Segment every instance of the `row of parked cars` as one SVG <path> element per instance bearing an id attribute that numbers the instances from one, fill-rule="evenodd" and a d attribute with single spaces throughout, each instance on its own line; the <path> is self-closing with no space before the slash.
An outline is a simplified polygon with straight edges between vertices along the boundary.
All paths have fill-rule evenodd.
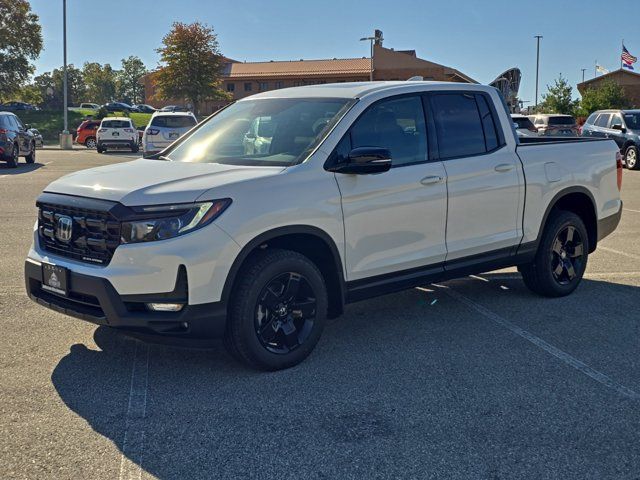
<path id="1" fill-rule="evenodd" d="M 101 120 L 87 119 L 77 128 L 76 142 L 89 148 L 95 148 L 100 153 L 115 149 L 129 149 L 135 153 L 142 147 L 144 157 L 148 157 L 161 151 L 197 124 L 195 114 L 187 112 L 155 111 L 145 129 L 136 129 L 131 119 L 127 117 L 107 117 Z"/>
<path id="2" fill-rule="evenodd" d="M 544 136 L 569 136 L 593 138 L 609 138 L 615 141 L 619 147 L 623 158 L 623 164 L 630 169 L 640 168 L 638 161 L 640 153 L 640 110 L 634 109 L 632 110 L 602 110 L 594 112 L 588 117 L 583 125 L 579 126 L 574 118 L 570 115 L 544 114 L 529 116 L 513 114 L 512 118 L 519 137 Z"/>
<path id="3" fill-rule="evenodd" d="M 175 105 L 169 105 L 159 109 L 147 104 L 138 104 L 132 105 L 122 102 L 108 102 L 107 104 L 101 105 L 94 103 L 81 103 L 79 107 L 70 107 L 69 110 L 92 110 L 97 111 L 101 108 L 104 107 L 106 111 L 111 113 L 118 112 L 126 112 L 130 113 L 134 112 L 141 113 L 153 113 L 157 111 L 168 112 L 186 112 L 190 111 L 187 107 Z"/>

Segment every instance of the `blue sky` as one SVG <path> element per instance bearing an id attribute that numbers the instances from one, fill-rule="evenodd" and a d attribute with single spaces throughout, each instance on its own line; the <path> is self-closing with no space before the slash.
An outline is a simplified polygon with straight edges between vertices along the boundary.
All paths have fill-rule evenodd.
<path id="1" fill-rule="evenodd" d="M 87 60 L 119 66 L 121 58 L 136 54 L 151 68 L 157 65 L 158 57 L 155 51 L 173 21 L 191 22 L 199 20 L 213 26 L 218 34 L 222 53 L 240 61 L 280 60 L 367 56 L 369 51 L 368 44 L 357 39 L 371 34 L 376 27 L 384 32 L 385 46 L 400 49 L 416 49 L 419 57 L 454 67 L 483 83 L 489 82 L 508 67 L 518 66 L 524 74 L 519 97 L 534 101 L 535 83 L 535 34 L 542 34 L 540 82 L 541 93 L 562 72 L 574 87 L 582 78 L 581 68 L 587 68 L 586 79 L 594 75 L 594 61 L 611 70 L 619 68 L 620 43 L 623 37 L 630 52 L 640 58 L 640 34 L 637 26 L 640 15 L 640 0 L 585 0 L 579 1 L 557 0 L 428 0 L 378 1 L 324 0 L 320 2 L 281 0 L 235 0 L 229 1 L 193 0 L 67 0 L 68 16 L 68 62 L 80 66 Z M 31 0 L 32 9 L 40 16 L 44 34 L 45 48 L 36 64 L 37 74 L 62 65 L 62 0 Z M 629 32 L 624 32 L 624 25 L 630 25 Z"/>

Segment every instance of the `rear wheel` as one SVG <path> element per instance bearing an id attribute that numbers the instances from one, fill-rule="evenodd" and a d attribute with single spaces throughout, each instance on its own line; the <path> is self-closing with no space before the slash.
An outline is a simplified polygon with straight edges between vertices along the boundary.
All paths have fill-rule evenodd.
<path id="1" fill-rule="evenodd" d="M 18 164 L 19 158 L 19 148 L 17 144 L 13 144 L 13 145 L 10 157 L 7 161 L 8 166 L 11 168 L 16 168 Z"/>
<path id="2" fill-rule="evenodd" d="M 626 150 L 625 157 L 625 161 L 627 168 L 632 169 L 638 169 L 638 154 L 639 154 L 637 146 L 631 146 Z"/>
<path id="3" fill-rule="evenodd" d="M 133 143 L 131 146 L 131 149 L 132 153 L 137 153 L 139 150 L 139 145 L 137 143 Z"/>
<path id="4" fill-rule="evenodd" d="M 541 295 L 552 297 L 558 297 L 568 295 L 576 289 L 580 282 L 586 269 L 589 247 L 587 230 L 581 218 L 572 212 L 559 210 L 554 212 L 548 221 L 543 233 L 539 248 L 532 263 L 519 267 L 525 284 L 530 290 Z"/>
<path id="5" fill-rule="evenodd" d="M 95 138 L 91 137 L 90 137 L 86 139 L 85 144 L 86 148 L 91 149 L 95 149 L 97 145 L 96 140 Z"/>
<path id="6" fill-rule="evenodd" d="M 323 277 L 317 267 L 307 258 L 296 252 L 285 250 L 273 249 L 255 256 L 240 273 L 241 277 L 233 292 L 224 343 L 231 354 L 251 367 L 263 370 L 277 370 L 292 367 L 306 358 L 317 344 L 323 329 L 327 311 L 328 299 Z"/>
<path id="7" fill-rule="evenodd" d="M 34 163 L 36 159 L 36 146 L 35 142 L 32 142 L 31 147 L 31 153 L 25 157 L 26 162 L 30 164 Z"/>

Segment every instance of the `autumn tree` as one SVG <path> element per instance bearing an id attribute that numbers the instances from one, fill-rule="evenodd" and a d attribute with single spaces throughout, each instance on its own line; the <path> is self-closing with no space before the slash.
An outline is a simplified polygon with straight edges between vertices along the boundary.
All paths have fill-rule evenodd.
<path id="1" fill-rule="evenodd" d="M 38 58 L 43 46 L 42 34 L 38 16 L 32 12 L 28 0 L 0 0 L 0 99 L 9 100 L 12 94 L 16 93 L 34 71 L 32 61 Z"/>
<path id="2" fill-rule="evenodd" d="M 222 56 L 220 52 L 217 37 L 212 28 L 199 22 L 188 24 L 174 22 L 171 31 L 162 39 L 162 47 L 157 50 L 161 57 L 160 68 L 155 77 L 159 97 L 164 99 L 183 98 L 191 103 L 195 113 L 198 113 L 201 102 L 208 99 L 227 98 L 227 94 L 221 91 L 221 76 Z"/>
<path id="3" fill-rule="evenodd" d="M 135 104 L 139 103 L 143 100 L 144 92 L 144 87 L 140 82 L 141 77 L 148 72 L 141 59 L 136 56 L 130 56 L 122 61 L 122 68 L 117 75 L 117 88 L 118 98 Z"/>

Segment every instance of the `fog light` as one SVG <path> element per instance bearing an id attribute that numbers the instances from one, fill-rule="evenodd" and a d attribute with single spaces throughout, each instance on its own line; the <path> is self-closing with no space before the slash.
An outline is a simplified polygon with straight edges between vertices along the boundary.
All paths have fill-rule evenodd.
<path id="1" fill-rule="evenodd" d="M 170 303 L 149 303 L 145 304 L 150 311 L 169 312 L 176 312 L 181 310 L 184 306 L 184 304 Z"/>

